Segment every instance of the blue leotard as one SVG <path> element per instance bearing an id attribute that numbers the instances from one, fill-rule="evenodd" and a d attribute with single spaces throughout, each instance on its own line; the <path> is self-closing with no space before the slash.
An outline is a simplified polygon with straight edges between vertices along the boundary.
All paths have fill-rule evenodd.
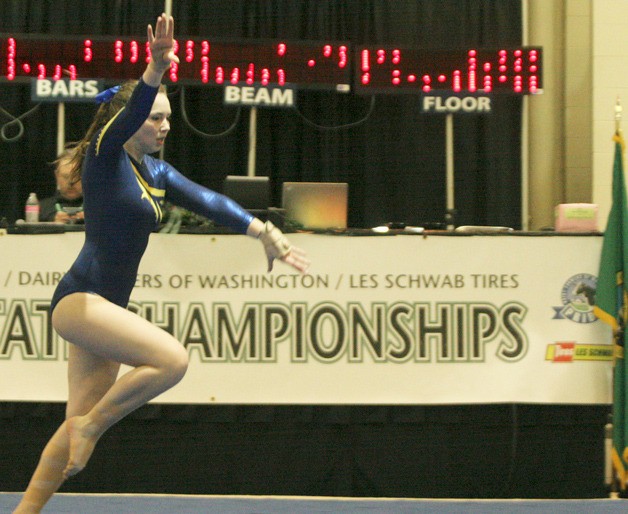
<path id="1" fill-rule="evenodd" d="M 58 285 L 51 303 L 51 312 L 62 297 L 75 292 L 88 292 L 97 294 L 125 308 L 135 283 L 139 264 L 147 246 L 150 234 L 155 230 L 161 219 L 161 208 L 164 200 L 209 218 L 244 234 L 254 217 L 229 198 L 194 183 L 186 178 L 166 162 L 146 155 L 141 165 L 131 160 L 122 146 L 141 126 L 148 117 L 158 90 L 145 84 L 140 80 L 126 106 L 91 140 L 84 162 L 82 174 L 85 220 L 85 242 L 76 260 Z"/>

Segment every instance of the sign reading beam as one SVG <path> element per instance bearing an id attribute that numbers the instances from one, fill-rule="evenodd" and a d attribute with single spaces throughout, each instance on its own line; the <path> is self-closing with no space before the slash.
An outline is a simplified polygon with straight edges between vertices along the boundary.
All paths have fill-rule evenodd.
<path id="1" fill-rule="evenodd" d="M 289 86 L 275 87 L 276 86 L 246 85 L 229 85 L 224 87 L 224 104 L 229 105 L 259 106 L 264 107 L 293 107 L 295 104 L 295 89 Z"/>

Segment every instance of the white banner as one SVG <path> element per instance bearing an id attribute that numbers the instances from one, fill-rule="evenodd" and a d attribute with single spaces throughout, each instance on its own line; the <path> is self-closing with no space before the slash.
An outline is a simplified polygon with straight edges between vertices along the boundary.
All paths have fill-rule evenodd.
<path id="1" fill-rule="evenodd" d="M 290 240 L 307 251 L 313 263 L 309 275 L 300 275 L 278 262 L 272 273 L 265 273 L 266 260 L 259 242 L 242 236 L 153 234 L 143 262 L 129 308 L 174 334 L 190 351 L 191 367 L 182 382 L 155 401 L 173 403 L 295 404 L 429 404 L 511 402 L 610 404 L 611 400 L 611 332 L 591 314 L 602 237 L 509 235 L 490 236 L 414 235 L 355 237 L 291 234 Z M 66 343 L 52 332 L 47 308 L 56 284 L 83 244 L 82 232 L 51 235 L 5 235 L 0 238 L 0 401 L 66 401 Z"/>

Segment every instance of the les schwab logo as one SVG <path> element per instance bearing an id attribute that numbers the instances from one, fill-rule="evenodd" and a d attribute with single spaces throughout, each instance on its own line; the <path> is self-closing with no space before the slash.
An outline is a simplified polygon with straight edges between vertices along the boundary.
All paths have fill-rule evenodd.
<path id="1" fill-rule="evenodd" d="M 613 349 L 612 345 L 597 344 L 579 344 L 571 342 L 556 342 L 547 346 L 545 357 L 545 361 L 550 361 L 558 363 L 568 363 L 576 361 L 611 361 L 613 358 Z"/>

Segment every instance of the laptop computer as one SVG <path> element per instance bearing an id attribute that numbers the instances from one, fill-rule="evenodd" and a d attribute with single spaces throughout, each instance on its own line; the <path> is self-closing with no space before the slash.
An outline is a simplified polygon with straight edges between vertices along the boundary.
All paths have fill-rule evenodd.
<path id="1" fill-rule="evenodd" d="M 284 182 L 282 189 L 282 207 L 285 211 L 286 222 L 292 222 L 307 230 L 320 231 L 345 230 L 347 226 L 348 198 L 348 184 L 339 182 L 335 183 L 329 182 Z"/>

